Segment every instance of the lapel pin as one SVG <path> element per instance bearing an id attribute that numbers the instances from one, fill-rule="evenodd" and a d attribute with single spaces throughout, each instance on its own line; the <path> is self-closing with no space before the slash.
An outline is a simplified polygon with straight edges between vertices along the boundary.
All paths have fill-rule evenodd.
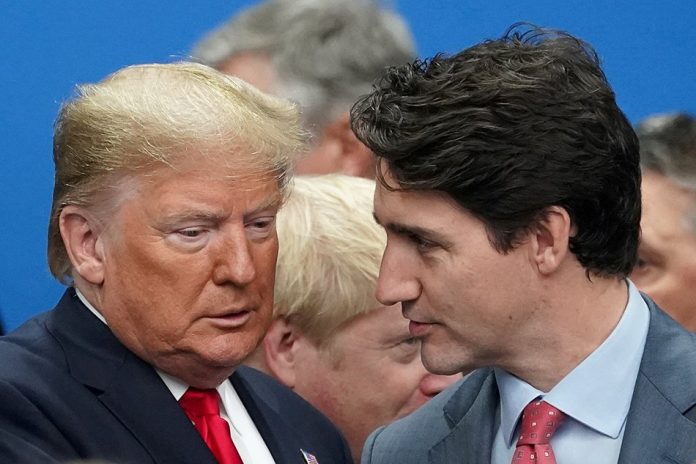
<path id="1" fill-rule="evenodd" d="M 312 454 L 300 449 L 300 450 L 303 455 L 306 464 L 319 464 L 319 463 L 316 457 Z"/>

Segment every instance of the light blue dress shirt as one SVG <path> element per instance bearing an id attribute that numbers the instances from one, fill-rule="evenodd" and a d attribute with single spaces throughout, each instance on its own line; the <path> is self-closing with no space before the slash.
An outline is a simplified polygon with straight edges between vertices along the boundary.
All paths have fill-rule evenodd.
<path id="1" fill-rule="evenodd" d="M 617 464 L 627 417 L 649 327 L 649 312 L 648 307 L 633 283 L 627 280 L 629 293 L 628 304 L 618 324 L 606 340 L 552 389 L 547 393 L 542 392 L 516 377 L 500 369 L 495 370 L 496 379 L 500 393 L 499 416 L 499 426 L 494 439 L 492 451 L 492 464 L 510 464 L 519 433 L 518 421 L 525 406 L 538 396 L 565 413 L 567 417 L 550 441 L 558 464 Z"/>

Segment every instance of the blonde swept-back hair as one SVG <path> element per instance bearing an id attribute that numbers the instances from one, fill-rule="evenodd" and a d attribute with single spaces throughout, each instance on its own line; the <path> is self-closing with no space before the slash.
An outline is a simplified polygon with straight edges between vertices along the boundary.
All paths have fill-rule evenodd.
<path id="1" fill-rule="evenodd" d="M 339 327 L 354 317 L 376 308 L 378 304 L 374 296 L 381 258 L 386 242 L 386 235 L 373 219 L 372 204 L 375 182 L 367 179 L 335 174 L 320 176 L 299 176 L 294 179 L 287 202 L 278 214 L 277 225 L 279 244 L 279 253 L 276 270 L 274 316 L 288 318 L 311 340 L 320 347 L 326 344 Z"/>
<path id="2" fill-rule="evenodd" d="M 262 93 L 243 81 L 197 63 L 179 63 L 138 65 L 123 68 L 97 84 L 77 86 L 77 96 L 62 106 L 55 124 L 53 150 L 55 169 L 55 182 L 48 238 L 48 263 L 52 274 L 63 283 L 70 283 L 72 267 L 60 235 L 59 218 L 62 210 L 67 204 L 100 209 L 116 201 L 114 191 L 123 181 L 158 167 L 175 165 L 179 159 L 194 160 L 198 157 L 213 156 L 222 163 L 240 168 L 240 175 L 260 174 L 275 176 L 283 193 L 290 178 L 294 156 L 306 149 L 307 135 L 301 128 L 299 110 L 291 103 Z"/>

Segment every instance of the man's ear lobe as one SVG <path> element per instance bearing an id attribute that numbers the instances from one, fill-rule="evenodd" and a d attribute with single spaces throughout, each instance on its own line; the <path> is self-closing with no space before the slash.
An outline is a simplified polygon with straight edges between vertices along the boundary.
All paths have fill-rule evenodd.
<path id="1" fill-rule="evenodd" d="M 273 320 L 262 342 L 266 364 L 271 375 L 282 383 L 290 388 L 294 388 L 296 383 L 296 371 L 298 340 L 302 336 L 296 327 L 285 318 L 280 317 Z"/>
<path id="2" fill-rule="evenodd" d="M 89 283 L 100 286 L 104 280 L 104 255 L 103 242 L 100 235 L 102 229 L 95 217 L 82 207 L 67 204 L 62 210 L 59 219 L 59 226 L 62 239 L 73 268 L 73 272 Z"/>
<path id="3" fill-rule="evenodd" d="M 568 213 L 564 208 L 557 206 L 551 206 L 544 211 L 544 215 L 531 234 L 533 259 L 540 273 L 544 275 L 549 275 L 556 271 L 561 265 L 569 252 L 569 242 L 573 227 Z"/>

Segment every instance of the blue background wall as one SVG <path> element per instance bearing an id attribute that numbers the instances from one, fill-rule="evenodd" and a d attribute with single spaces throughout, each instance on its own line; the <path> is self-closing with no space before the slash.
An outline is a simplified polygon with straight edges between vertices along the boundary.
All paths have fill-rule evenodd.
<path id="1" fill-rule="evenodd" d="M 0 46 L 3 52 L 0 67 L 2 106 L 0 113 L 0 219 L 0 311 L 7 327 L 14 328 L 36 312 L 53 307 L 63 288 L 52 280 L 45 264 L 46 226 L 52 189 L 51 126 L 61 101 L 70 96 L 75 83 L 96 81 L 123 66 L 135 63 L 170 61 L 186 55 L 191 45 L 206 31 L 253 1 L 193 0 L 110 0 L 88 1 L 66 0 L 0 0 Z M 454 52 L 486 38 L 498 37 L 511 23 L 523 20 L 546 26 L 565 29 L 595 45 L 604 62 L 605 70 L 617 93 L 618 101 L 633 123 L 654 112 L 685 110 L 696 113 L 696 17 L 693 0 L 629 1 L 586 0 L 582 1 L 538 0 L 534 2 L 441 0 L 402 0 L 393 4 L 410 22 L 421 57 L 440 51 Z"/>

